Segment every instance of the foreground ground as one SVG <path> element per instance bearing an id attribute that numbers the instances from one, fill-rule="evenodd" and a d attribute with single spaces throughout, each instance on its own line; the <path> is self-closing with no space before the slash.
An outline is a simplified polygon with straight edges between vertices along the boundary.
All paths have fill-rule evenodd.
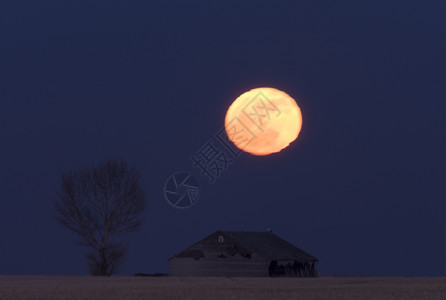
<path id="1" fill-rule="evenodd" d="M 241 278 L 197 277 L 116 277 L 102 278 L 98 277 L 40 276 L 0 276 L 0 299 L 119 299 L 226 299 L 253 299 L 257 300 L 268 299 L 379 299 L 446 299 L 446 278 L 395 278 L 373 277 L 325 277 L 308 279 L 302 278 Z"/>

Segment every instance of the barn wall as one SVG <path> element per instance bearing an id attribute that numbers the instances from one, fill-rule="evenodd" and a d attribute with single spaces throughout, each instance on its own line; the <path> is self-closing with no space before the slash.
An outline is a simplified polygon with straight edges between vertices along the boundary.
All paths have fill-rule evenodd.
<path id="1" fill-rule="evenodd" d="M 168 273 L 173 276 L 219 276 L 240 277 L 244 276 L 253 277 L 258 277 L 269 276 L 268 267 L 270 262 L 262 261 L 253 261 L 247 262 L 240 259 L 216 260 L 203 258 L 195 261 L 193 258 L 174 258 L 169 261 L 170 272 Z"/>

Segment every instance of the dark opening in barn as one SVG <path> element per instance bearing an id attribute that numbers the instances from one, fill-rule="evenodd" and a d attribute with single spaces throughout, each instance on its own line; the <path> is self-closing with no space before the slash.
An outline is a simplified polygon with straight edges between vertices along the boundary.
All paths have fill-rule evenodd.
<path id="1" fill-rule="evenodd" d="M 169 274 L 173 276 L 254 276 L 318 277 L 317 268 L 318 259 L 298 248 L 269 231 L 265 232 L 221 231 L 217 231 L 168 259 L 170 269 Z"/>

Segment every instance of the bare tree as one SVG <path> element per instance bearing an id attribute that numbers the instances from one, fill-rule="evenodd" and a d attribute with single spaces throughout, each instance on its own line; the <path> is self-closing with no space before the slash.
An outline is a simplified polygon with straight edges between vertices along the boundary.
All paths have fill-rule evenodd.
<path id="1" fill-rule="evenodd" d="M 90 274 L 95 275 L 108 276 L 115 273 L 124 260 L 128 241 L 128 234 L 139 229 L 142 223 L 141 214 L 145 207 L 145 196 L 141 182 L 141 173 L 138 169 L 129 167 L 125 161 L 112 159 L 95 166 L 61 174 L 61 186 L 58 192 L 58 198 L 55 202 L 56 219 L 59 223 L 79 236 L 81 244 L 90 248 L 91 252 L 86 254 Z"/>

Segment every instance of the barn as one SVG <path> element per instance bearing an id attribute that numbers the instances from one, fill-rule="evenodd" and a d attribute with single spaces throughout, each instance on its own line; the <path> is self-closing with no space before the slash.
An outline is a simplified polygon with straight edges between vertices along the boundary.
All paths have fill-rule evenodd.
<path id="1" fill-rule="evenodd" d="M 176 276 L 201 276 L 256 277 L 261 276 L 282 277 L 318 277 L 317 268 L 318 259 L 279 237 L 269 230 L 264 232 L 226 231 L 217 231 L 177 254 L 168 259 L 169 267 L 169 275 Z"/>

